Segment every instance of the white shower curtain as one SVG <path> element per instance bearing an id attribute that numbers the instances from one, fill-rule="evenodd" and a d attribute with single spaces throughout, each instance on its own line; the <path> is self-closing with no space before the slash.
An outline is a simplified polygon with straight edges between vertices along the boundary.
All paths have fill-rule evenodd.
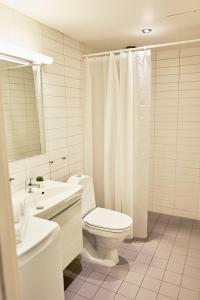
<path id="1" fill-rule="evenodd" d="M 85 115 L 86 127 L 85 133 L 86 137 L 85 160 L 86 173 L 93 176 L 96 197 L 98 205 L 124 212 L 133 218 L 133 231 L 129 237 L 134 237 L 145 238 L 147 233 L 148 194 L 149 188 L 149 150 L 150 128 L 151 86 L 151 52 L 146 50 L 146 51 L 129 52 L 118 55 L 111 54 L 102 58 L 87 58 L 86 63 L 86 111 Z"/>

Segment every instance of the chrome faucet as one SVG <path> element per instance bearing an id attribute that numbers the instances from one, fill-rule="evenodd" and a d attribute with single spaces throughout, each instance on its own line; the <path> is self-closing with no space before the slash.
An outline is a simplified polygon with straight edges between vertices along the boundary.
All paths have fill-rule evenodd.
<path id="1" fill-rule="evenodd" d="M 28 193 L 33 193 L 33 192 L 32 188 L 35 187 L 40 188 L 40 184 L 33 184 L 32 181 L 32 177 L 31 179 L 30 177 L 29 182 L 27 185 Z"/>

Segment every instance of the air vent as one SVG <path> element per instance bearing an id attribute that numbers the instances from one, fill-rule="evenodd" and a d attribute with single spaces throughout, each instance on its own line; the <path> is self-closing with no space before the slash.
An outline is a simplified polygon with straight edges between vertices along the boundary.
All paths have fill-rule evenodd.
<path id="1" fill-rule="evenodd" d="M 200 11 L 200 9 L 193 9 L 195 10 L 190 10 L 177 13 L 168 15 L 165 17 L 168 18 L 175 17 L 184 15 L 196 13 Z"/>

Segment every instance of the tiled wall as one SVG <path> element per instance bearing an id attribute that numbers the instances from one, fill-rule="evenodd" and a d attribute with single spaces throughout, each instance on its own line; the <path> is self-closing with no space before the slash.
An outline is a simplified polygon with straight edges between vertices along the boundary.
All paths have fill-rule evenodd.
<path id="1" fill-rule="evenodd" d="M 0 60 L 0 94 L 2 98 L 5 120 L 5 124 L 7 143 L 7 150 L 9 159 L 12 160 L 21 159 L 25 157 L 41 154 L 39 122 L 37 111 L 34 80 L 33 75 L 33 71 L 31 66 L 15 68 L 17 64 Z"/>
<path id="2" fill-rule="evenodd" d="M 152 55 L 152 92 L 153 96 L 152 119 L 151 179 L 151 192 L 149 206 L 150 210 L 168 214 L 196 218 L 200 219 L 200 47 L 177 49 L 162 51 L 158 51 Z"/>
<path id="3" fill-rule="evenodd" d="M 11 184 L 13 192 L 23 187 L 27 178 L 33 177 L 40 175 L 53 179 L 65 181 L 72 173 L 83 173 L 83 167 L 83 97 L 84 93 L 83 78 L 84 73 L 82 55 L 92 51 L 84 45 L 57 31 L 39 23 L 0 4 L 0 37 L 6 41 L 36 51 L 52 56 L 54 59 L 54 64 L 43 66 L 43 81 L 44 109 L 46 133 L 47 152 L 46 154 L 10 163 L 10 177 L 16 178 Z M 7 20 L 12 18 L 12 23 L 8 27 Z M 49 164 L 50 160 L 55 163 Z M 66 159 L 61 158 L 66 157 Z"/>
<path id="4" fill-rule="evenodd" d="M 153 92 L 152 123 L 151 175 L 151 189 L 149 203 L 149 209 L 155 211 L 169 214 L 196 218 L 200 218 L 200 47 L 192 48 L 178 49 L 159 51 L 153 54 L 152 87 Z M 81 55 L 92 51 L 80 43 L 59 32 L 45 26 L 0 4 L 0 37 L 4 40 L 35 51 L 46 53 L 54 58 L 54 65 L 45 66 L 43 74 L 44 85 L 43 89 L 47 145 L 47 153 L 43 155 L 10 163 L 10 176 L 16 178 L 12 185 L 13 190 L 23 187 L 26 179 L 40 174 L 58 180 L 65 180 L 70 174 L 83 172 L 83 68 Z M 8 24 L 8 19 L 12 19 L 12 24 Z M 53 160 L 54 164 L 49 164 L 49 160 Z M 60 159 L 67 156 L 66 160 Z"/>

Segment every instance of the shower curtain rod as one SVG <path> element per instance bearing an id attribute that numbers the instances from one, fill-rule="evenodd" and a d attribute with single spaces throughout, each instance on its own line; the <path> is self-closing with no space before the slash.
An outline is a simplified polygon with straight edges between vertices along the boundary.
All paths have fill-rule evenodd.
<path id="1" fill-rule="evenodd" d="M 119 54 L 123 52 L 127 52 L 131 51 L 132 52 L 140 50 L 145 50 L 158 48 L 172 46 L 176 46 L 185 44 L 196 43 L 200 42 L 200 38 L 198 39 L 196 39 L 184 41 L 175 42 L 159 44 L 143 46 L 134 48 L 116 50 L 112 51 L 108 51 L 104 52 L 94 53 L 86 55 L 83 55 L 84 58 L 89 57 L 95 57 L 107 55 L 112 54 Z"/>

